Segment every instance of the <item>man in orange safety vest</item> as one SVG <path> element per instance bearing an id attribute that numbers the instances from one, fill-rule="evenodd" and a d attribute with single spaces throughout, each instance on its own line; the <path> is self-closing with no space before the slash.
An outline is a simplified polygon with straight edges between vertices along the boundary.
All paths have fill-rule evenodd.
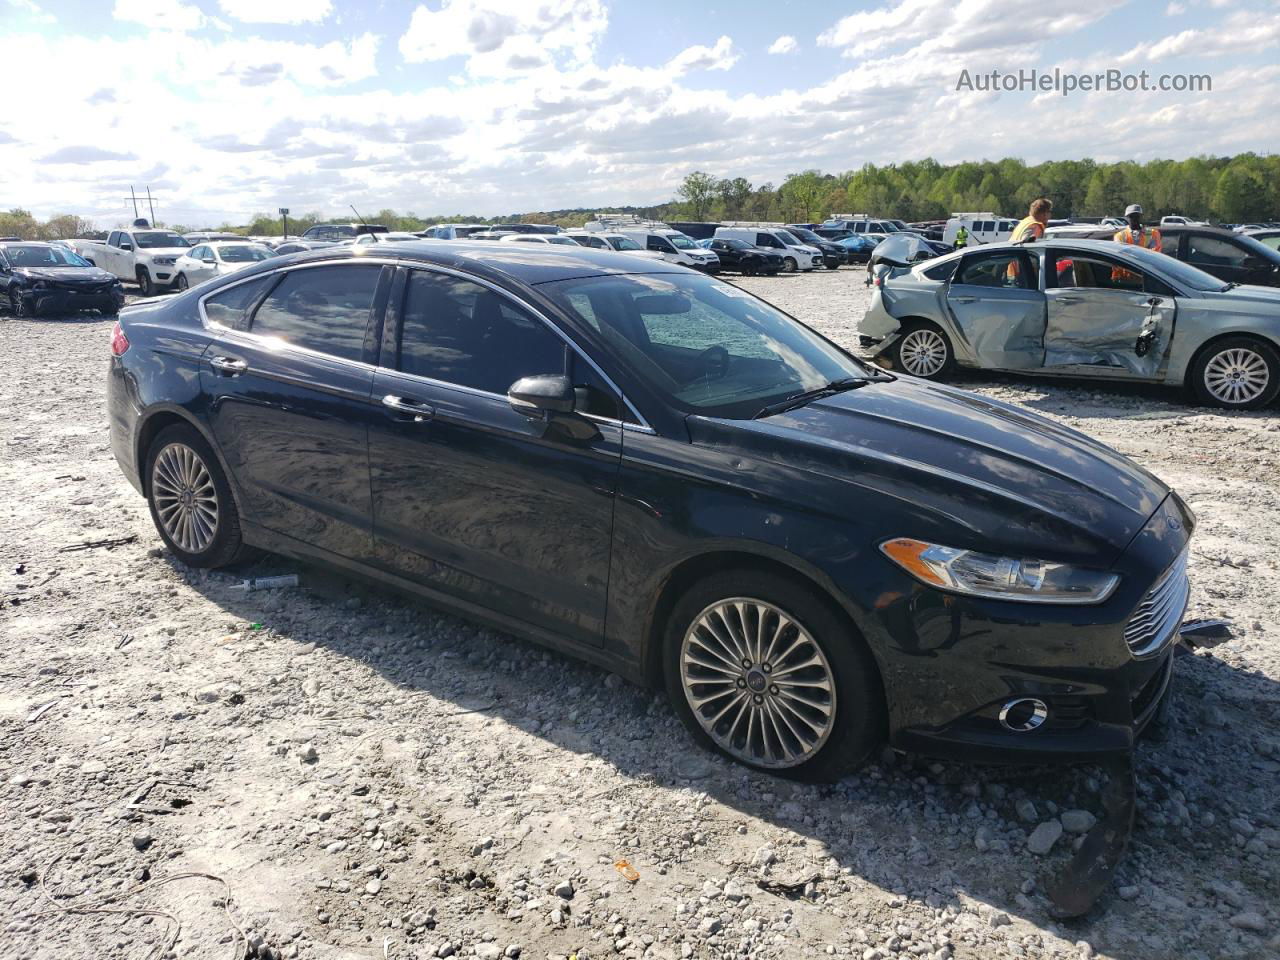
<path id="1" fill-rule="evenodd" d="M 1162 253 L 1162 239 L 1159 230 L 1155 228 L 1144 229 L 1141 220 L 1143 212 L 1141 205 L 1135 203 L 1128 206 L 1125 211 L 1125 216 L 1128 222 L 1128 226 L 1116 232 L 1113 238 L 1114 242 L 1138 245 Z"/>

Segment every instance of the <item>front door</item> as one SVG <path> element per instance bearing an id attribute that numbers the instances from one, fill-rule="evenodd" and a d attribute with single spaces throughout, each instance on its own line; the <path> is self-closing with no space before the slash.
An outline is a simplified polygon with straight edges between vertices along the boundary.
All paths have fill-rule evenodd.
<path id="1" fill-rule="evenodd" d="M 402 287 L 392 296 L 398 318 L 385 334 L 373 395 L 384 407 L 369 433 L 376 563 L 442 593 L 582 643 L 602 644 L 612 535 L 614 497 L 623 439 L 615 399 L 605 395 L 593 372 L 548 324 L 506 295 L 466 278 L 431 270 L 406 267 Z M 603 415 L 555 420 L 532 419 L 511 409 L 505 393 L 522 376 L 567 373 L 575 379 L 581 409 Z"/>
<path id="2" fill-rule="evenodd" d="M 993 251 L 978 251 L 965 256 L 948 284 L 942 288 L 947 310 L 960 337 L 981 367 L 996 369 L 1038 369 L 1044 364 L 1045 298 L 1037 286 L 1038 259 L 1021 250 L 1002 249 Z M 962 355 L 963 347 L 958 345 L 956 351 Z"/>
<path id="3" fill-rule="evenodd" d="M 369 561 L 372 541 L 367 449 L 369 420 L 380 413 L 369 401 L 373 378 L 373 335 L 366 343 L 381 285 L 388 283 L 393 270 L 373 263 L 311 265 L 229 287 L 204 301 L 206 316 L 217 325 L 218 335 L 204 354 L 201 375 L 212 433 L 238 483 L 245 520 L 343 557 Z"/>
<path id="4" fill-rule="evenodd" d="M 1045 368 L 1077 368 L 1079 372 L 1100 375 L 1158 379 L 1164 371 L 1174 330 L 1177 303 L 1172 291 L 1158 279 L 1105 256 L 1049 250 L 1045 272 L 1048 323 L 1045 334 Z"/>
<path id="5" fill-rule="evenodd" d="M 1276 269 L 1270 260 L 1245 245 L 1238 238 L 1189 232 L 1185 235 L 1182 260 L 1226 281 L 1244 284 L 1276 285 Z"/>

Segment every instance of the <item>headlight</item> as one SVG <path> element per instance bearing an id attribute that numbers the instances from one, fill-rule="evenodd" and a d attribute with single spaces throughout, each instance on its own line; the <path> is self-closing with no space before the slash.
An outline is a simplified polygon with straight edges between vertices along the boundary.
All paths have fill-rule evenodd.
<path id="1" fill-rule="evenodd" d="M 1109 597 L 1120 580 L 1115 574 L 1036 559 L 1004 557 L 927 543 L 900 537 L 881 544 L 880 550 L 892 561 L 922 582 L 940 589 L 973 596 L 1038 603 L 1080 604 L 1099 603 Z"/>
<path id="2" fill-rule="evenodd" d="M 176 261 L 176 257 L 172 256 L 154 256 L 154 262 L 159 265 L 173 265 Z"/>

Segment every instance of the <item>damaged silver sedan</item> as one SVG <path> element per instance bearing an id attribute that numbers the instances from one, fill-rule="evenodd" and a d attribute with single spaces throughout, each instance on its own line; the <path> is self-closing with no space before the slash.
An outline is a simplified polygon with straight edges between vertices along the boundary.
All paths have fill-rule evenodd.
<path id="1" fill-rule="evenodd" d="M 876 272 L 872 303 L 860 326 L 862 347 L 873 349 L 878 361 L 912 375 L 933 379 L 945 377 L 955 366 L 1052 376 L 1150 382 L 1185 386 L 1202 402 L 1235 410 L 1266 406 L 1280 391 L 1280 289 L 1228 283 L 1163 254 L 1104 241 L 1052 240 L 1037 243 L 984 245 L 912 265 L 910 255 L 895 261 L 891 250 Z"/>

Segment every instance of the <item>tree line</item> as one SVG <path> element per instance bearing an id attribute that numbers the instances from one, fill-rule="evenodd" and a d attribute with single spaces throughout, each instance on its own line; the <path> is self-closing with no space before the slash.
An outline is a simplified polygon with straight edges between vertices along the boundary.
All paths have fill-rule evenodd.
<path id="1" fill-rule="evenodd" d="M 787 175 L 780 184 L 755 184 L 743 177 L 718 177 L 703 171 L 690 172 L 679 185 L 672 200 L 658 205 L 611 207 L 613 211 L 664 220 L 752 220 L 811 223 L 838 212 L 861 213 L 910 221 L 942 220 L 957 211 L 990 211 L 1007 216 L 1022 216 L 1032 200 L 1043 195 L 1053 201 L 1055 217 L 1120 215 L 1129 203 L 1141 203 L 1148 221 L 1170 214 L 1227 223 L 1280 219 L 1280 156 L 1245 153 L 1230 157 L 1195 157 L 1184 160 L 1102 163 L 1090 159 L 1052 161 L 1031 166 L 1016 158 L 945 165 L 931 159 L 884 165 L 867 164 L 858 169 L 834 174 L 812 169 Z M 451 222 L 494 224 L 517 221 L 579 226 L 600 208 L 574 208 L 516 213 L 487 217 L 463 213 L 426 216 L 383 209 L 367 219 L 394 230 L 417 231 L 436 223 Z M 66 213 L 41 222 L 25 209 L 0 212 L 0 235 L 35 240 L 106 237 L 91 221 Z M 220 223 L 215 229 L 247 235 L 278 236 L 284 232 L 281 218 L 266 213 L 254 215 L 247 224 Z M 350 220 L 350 216 L 326 217 L 319 211 L 288 218 L 290 236 L 318 223 Z M 207 223 L 168 225 L 179 232 L 215 228 Z"/>

